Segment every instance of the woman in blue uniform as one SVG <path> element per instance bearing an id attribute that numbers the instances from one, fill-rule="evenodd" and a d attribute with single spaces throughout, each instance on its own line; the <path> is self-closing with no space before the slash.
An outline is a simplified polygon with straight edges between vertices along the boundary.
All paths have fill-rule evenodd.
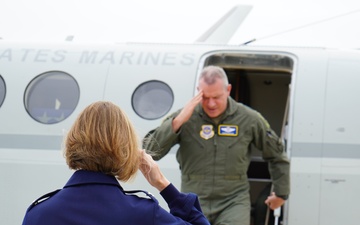
<path id="1" fill-rule="evenodd" d="M 111 102 L 99 101 L 90 105 L 80 114 L 67 135 L 64 154 L 69 167 L 76 171 L 62 189 L 45 195 L 33 203 L 28 209 L 23 221 L 23 225 L 76 225 L 80 224 L 91 225 L 125 224 L 130 225 L 151 225 L 202 224 L 210 225 L 203 214 L 196 195 L 191 193 L 180 193 L 164 176 L 150 155 L 139 149 L 139 141 L 134 129 L 126 114 L 117 106 Z M 132 192 L 125 192 L 118 181 L 125 182 L 133 178 L 139 169 L 150 184 L 157 189 L 168 204 L 170 213 L 161 207 L 152 195 L 142 190 L 149 197 L 139 197 Z"/>

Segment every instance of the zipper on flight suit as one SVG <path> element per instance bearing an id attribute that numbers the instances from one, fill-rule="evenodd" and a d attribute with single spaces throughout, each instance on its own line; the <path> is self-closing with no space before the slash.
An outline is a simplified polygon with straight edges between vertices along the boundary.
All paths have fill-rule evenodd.
<path id="1" fill-rule="evenodd" d="M 217 131 L 217 127 L 214 126 L 215 129 L 214 132 L 213 142 L 214 146 L 214 152 L 213 167 L 213 171 L 212 173 L 213 179 L 211 195 L 214 193 L 214 189 L 216 181 L 216 175 L 215 177 L 216 171 L 216 165 L 217 149 L 218 151 L 217 146 L 217 138 L 218 136 Z M 212 210 L 212 203 L 213 203 L 211 199 L 210 204 L 210 208 L 209 206 L 211 214 L 213 213 Z"/>

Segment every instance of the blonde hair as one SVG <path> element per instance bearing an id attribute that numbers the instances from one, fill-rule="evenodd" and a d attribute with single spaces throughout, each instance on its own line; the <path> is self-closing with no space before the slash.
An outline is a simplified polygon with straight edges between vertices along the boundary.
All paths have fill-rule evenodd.
<path id="1" fill-rule="evenodd" d="M 64 154 L 69 168 L 77 170 L 81 169 L 86 170 L 105 173 L 106 174 L 115 176 L 119 181 L 127 181 L 133 177 L 138 171 L 140 162 L 139 151 L 139 144 L 138 137 L 132 124 L 125 113 L 119 107 L 112 103 L 107 101 L 98 101 L 87 106 L 80 114 L 69 131 L 65 140 L 65 150 Z"/>

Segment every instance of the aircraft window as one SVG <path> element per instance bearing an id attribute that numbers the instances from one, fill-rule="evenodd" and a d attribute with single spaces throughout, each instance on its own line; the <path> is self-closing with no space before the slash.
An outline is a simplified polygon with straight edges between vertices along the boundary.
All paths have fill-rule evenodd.
<path id="1" fill-rule="evenodd" d="M 140 117 L 151 120 L 153 119 L 157 119 L 163 116 L 168 113 L 172 106 L 174 100 L 174 96 L 172 91 L 170 87 L 163 82 L 154 80 L 143 83 L 137 87 L 133 94 L 132 99 L 132 105 L 134 110 Z"/>
<path id="2" fill-rule="evenodd" d="M 5 99 L 6 89 L 5 83 L 2 77 L 0 75 L 0 107 L 1 107 L 4 100 Z"/>
<path id="3" fill-rule="evenodd" d="M 38 122 L 45 124 L 54 124 L 65 120 L 74 110 L 78 103 L 80 94 L 79 86 L 73 77 L 64 72 L 58 71 L 53 71 L 41 74 L 32 80 L 26 89 L 24 99 L 25 108 L 31 117 Z"/>

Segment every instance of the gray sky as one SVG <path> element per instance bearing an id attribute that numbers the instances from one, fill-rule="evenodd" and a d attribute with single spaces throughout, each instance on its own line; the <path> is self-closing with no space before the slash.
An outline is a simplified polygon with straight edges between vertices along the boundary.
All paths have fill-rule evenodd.
<path id="1" fill-rule="evenodd" d="M 234 6 L 240 4 L 254 5 L 252 10 L 229 43 L 234 44 L 241 44 L 254 38 L 258 39 L 252 45 L 278 45 L 335 47 L 344 48 L 360 48 L 360 1 L 356 0 L 331 1 L 325 0 L 229 0 L 216 1 L 212 0 L 183 0 L 179 1 L 167 0 L 134 0 L 128 1 L 114 0 L 0 0 L 0 37 L 4 40 L 27 41 L 63 41 L 68 35 L 74 35 L 74 42 L 155 42 L 178 43 L 192 43 L 220 18 Z"/>

